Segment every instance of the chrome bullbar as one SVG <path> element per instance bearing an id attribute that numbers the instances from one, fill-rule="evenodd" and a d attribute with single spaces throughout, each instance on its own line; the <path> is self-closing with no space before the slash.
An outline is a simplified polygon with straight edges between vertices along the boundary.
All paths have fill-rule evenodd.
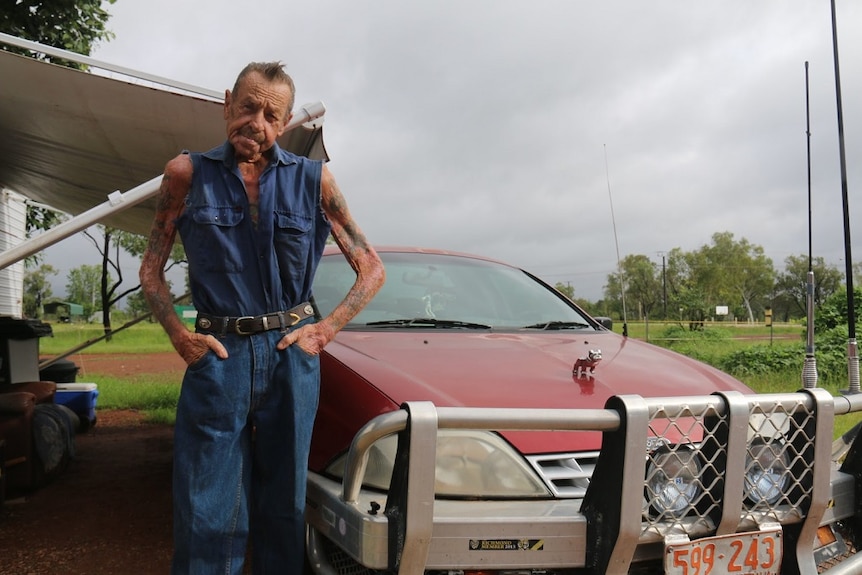
<path id="1" fill-rule="evenodd" d="M 667 542 L 781 527 L 783 534 L 783 573 L 818 573 L 813 551 L 818 528 L 844 519 L 857 533 L 860 527 L 859 486 L 862 482 L 862 447 L 854 443 L 842 467 L 831 460 L 834 416 L 862 410 L 862 395 L 833 397 L 823 389 L 808 389 L 794 394 L 747 395 L 731 392 L 695 397 L 647 398 L 631 395 L 610 398 L 605 409 L 561 410 L 462 408 L 438 408 L 427 402 L 408 402 L 402 410 L 378 416 L 359 431 L 350 447 L 342 483 L 314 473 L 309 476 L 308 497 L 309 551 L 313 567 L 320 573 L 340 573 L 331 562 L 331 548 L 367 569 L 403 573 L 480 569 L 512 572 L 580 568 L 583 573 L 627 573 L 634 565 L 660 560 Z M 435 459 L 438 429 L 603 431 L 602 447 L 584 498 L 501 501 L 435 499 Z M 399 433 L 399 449 L 388 494 L 362 488 L 370 448 L 378 439 Z M 828 573 L 862 573 L 862 556 L 852 555 Z"/>

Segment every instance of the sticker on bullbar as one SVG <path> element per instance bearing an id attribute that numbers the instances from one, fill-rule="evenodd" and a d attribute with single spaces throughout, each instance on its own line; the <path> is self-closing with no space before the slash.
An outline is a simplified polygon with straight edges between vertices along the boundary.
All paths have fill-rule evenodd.
<path id="1" fill-rule="evenodd" d="M 471 539 L 469 542 L 469 548 L 473 551 L 540 551 L 544 549 L 544 540 L 540 539 Z"/>

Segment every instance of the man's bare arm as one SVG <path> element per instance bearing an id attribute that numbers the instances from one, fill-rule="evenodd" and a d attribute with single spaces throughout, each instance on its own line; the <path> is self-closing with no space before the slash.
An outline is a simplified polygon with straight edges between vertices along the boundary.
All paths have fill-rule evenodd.
<path id="1" fill-rule="evenodd" d="M 169 162 L 166 166 L 162 181 L 154 220 L 146 252 L 143 257 L 139 275 L 143 293 L 153 314 L 163 327 L 180 355 L 190 364 L 199 359 L 211 348 L 221 357 L 226 357 L 226 351 L 214 337 L 191 333 L 181 322 L 174 309 L 172 298 L 164 273 L 164 267 L 170 255 L 176 236 L 176 218 L 182 213 L 185 198 L 189 189 L 193 169 L 190 158 L 186 155 L 180 155 Z"/>
<path id="2" fill-rule="evenodd" d="M 369 245 L 363 233 L 352 217 L 342 194 L 328 168 L 324 164 L 322 176 L 322 206 L 332 225 L 332 236 L 357 275 L 356 280 L 344 299 L 329 315 L 316 324 L 306 326 L 288 334 L 278 344 L 280 350 L 296 342 L 307 353 L 316 354 L 373 298 L 385 281 L 385 272 L 382 262 L 373 247 Z"/>

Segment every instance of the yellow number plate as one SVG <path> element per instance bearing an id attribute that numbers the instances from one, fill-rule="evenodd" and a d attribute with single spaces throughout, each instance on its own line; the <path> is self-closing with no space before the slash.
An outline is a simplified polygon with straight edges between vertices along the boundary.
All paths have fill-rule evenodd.
<path id="1" fill-rule="evenodd" d="M 665 549 L 665 574 L 670 575 L 723 575 L 727 574 L 746 575 L 779 575 L 782 557 L 782 533 L 780 529 L 771 529 L 752 532 L 704 538 L 689 542 L 673 543 L 668 544 Z"/>

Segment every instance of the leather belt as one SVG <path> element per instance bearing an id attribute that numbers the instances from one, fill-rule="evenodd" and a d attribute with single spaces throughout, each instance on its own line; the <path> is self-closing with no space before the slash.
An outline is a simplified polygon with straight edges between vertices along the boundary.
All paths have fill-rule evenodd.
<path id="1" fill-rule="evenodd" d="M 305 319 L 314 315 L 314 308 L 307 301 L 291 309 L 257 316 L 230 317 L 216 316 L 199 312 L 194 326 L 200 330 L 222 334 L 233 333 L 241 335 L 252 335 L 266 331 L 276 329 L 283 331 Z"/>

